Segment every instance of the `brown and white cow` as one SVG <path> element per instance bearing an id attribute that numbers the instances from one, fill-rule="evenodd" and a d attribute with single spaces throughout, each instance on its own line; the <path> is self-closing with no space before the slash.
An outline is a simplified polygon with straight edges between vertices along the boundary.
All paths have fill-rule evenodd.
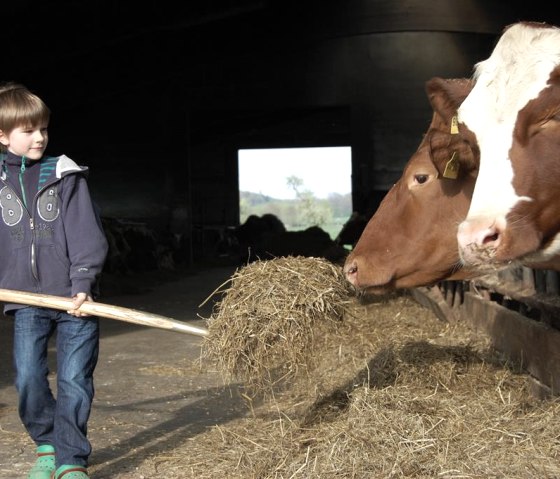
<path id="1" fill-rule="evenodd" d="M 506 28 L 488 59 L 476 65 L 474 78 L 476 85 L 458 110 L 459 122 L 475 134 L 480 151 L 480 168 L 469 211 L 464 221 L 459 225 L 457 239 L 463 263 L 480 273 L 509 266 L 518 262 L 537 267 L 546 262 L 545 267 L 558 269 L 560 243 L 560 28 L 545 24 L 521 22 Z"/>
<path id="2" fill-rule="evenodd" d="M 467 79 L 443 79 L 435 77 L 426 83 L 426 92 L 434 111 L 429 128 L 418 148 L 405 166 L 402 176 L 386 195 L 345 262 L 344 270 L 347 278 L 359 291 L 371 293 L 381 293 L 399 288 L 408 288 L 431 284 L 443 279 L 465 279 L 471 276 L 468 270 L 460 267 L 459 255 L 457 245 L 457 226 L 465 217 L 469 207 L 478 169 L 478 148 L 473 134 L 463 125 L 457 124 L 457 110 L 472 88 L 474 83 Z"/>

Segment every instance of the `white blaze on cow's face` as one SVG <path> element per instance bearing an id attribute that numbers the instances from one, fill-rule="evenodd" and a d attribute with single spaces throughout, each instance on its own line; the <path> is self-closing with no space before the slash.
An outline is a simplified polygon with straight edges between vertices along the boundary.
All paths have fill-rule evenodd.
<path id="1" fill-rule="evenodd" d="M 481 269 L 507 266 L 510 260 L 498 259 L 504 236 L 512 226 L 508 222 L 508 213 L 521 202 L 532 202 L 532 198 L 518 194 L 514 187 L 514 166 L 511 159 L 515 127 L 519 112 L 544 89 L 548 87 L 549 78 L 556 65 L 560 64 L 560 29 L 552 27 L 543 28 L 540 24 L 519 23 L 512 26 L 505 31 L 488 59 L 476 65 L 475 74 L 475 87 L 458 109 L 458 120 L 476 135 L 480 153 L 479 171 L 470 207 L 466 218 L 459 226 L 457 236 L 460 254 L 463 263 Z"/>

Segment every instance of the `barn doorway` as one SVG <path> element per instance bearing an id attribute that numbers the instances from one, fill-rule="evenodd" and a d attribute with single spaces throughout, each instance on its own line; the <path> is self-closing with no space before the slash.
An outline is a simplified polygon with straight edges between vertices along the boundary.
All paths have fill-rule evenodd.
<path id="1" fill-rule="evenodd" d="M 331 147 L 250 149 L 238 149 L 239 207 L 241 225 L 252 215 L 272 214 L 280 219 L 288 231 L 296 231 L 305 229 L 311 226 L 319 226 L 334 239 L 352 213 L 351 177 L 352 163 L 351 147 L 347 146 Z"/>

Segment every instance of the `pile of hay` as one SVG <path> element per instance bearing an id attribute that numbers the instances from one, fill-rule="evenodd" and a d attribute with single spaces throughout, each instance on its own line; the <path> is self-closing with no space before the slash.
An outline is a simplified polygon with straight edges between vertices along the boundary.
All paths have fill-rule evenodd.
<path id="1" fill-rule="evenodd" d="M 273 479 L 286 478 L 327 479 L 398 478 L 423 479 L 495 478 L 524 479 L 560 478 L 560 398 L 540 401 L 530 394 L 530 379 L 518 366 L 505 361 L 491 349 L 487 338 L 475 336 L 467 325 L 444 323 L 406 294 L 366 304 L 355 301 L 348 316 L 318 349 L 316 369 L 298 378 L 268 401 L 254 401 L 247 416 L 230 414 L 229 419 L 186 439 L 165 455 L 151 471 L 145 466 L 146 477 L 213 479 L 217 477 Z M 221 398 L 223 408 L 233 407 L 236 390 L 225 387 Z"/>
<path id="2" fill-rule="evenodd" d="M 350 301 L 351 289 L 344 277 L 341 268 L 322 258 L 288 256 L 265 261 L 257 261 L 238 269 L 230 279 L 228 288 L 223 293 L 222 299 L 215 304 L 211 317 L 207 321 L 209 333 L 203 344 L 203 357 L 215 360 L 219 368 L 227 377 L 242 380 L 254 393 L 265 392 L 272 386 L 290 378 L 312 365 L 318 340 L 332 332 L 343 319 Z"/>

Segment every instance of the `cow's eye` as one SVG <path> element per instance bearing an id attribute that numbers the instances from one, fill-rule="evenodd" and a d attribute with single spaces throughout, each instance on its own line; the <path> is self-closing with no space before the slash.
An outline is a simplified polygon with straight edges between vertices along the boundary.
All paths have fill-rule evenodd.
<path id="1" fill-rule="evenodd" d="M 418 174 L 414 175 L 415 182 L 418 184 L 422 184 L 426 182 L 428 180 L 429 176 L 430 175 L 424 174 Z"/>

